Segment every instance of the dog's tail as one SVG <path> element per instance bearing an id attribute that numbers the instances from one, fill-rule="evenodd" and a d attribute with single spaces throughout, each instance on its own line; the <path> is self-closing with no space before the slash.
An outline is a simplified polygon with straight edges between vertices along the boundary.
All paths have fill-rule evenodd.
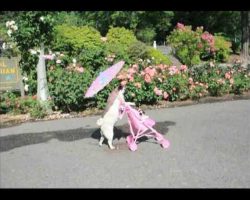
<path id="1" fill-rule="evenodd" d="M 99 118 L 101 119 L 98 119 L 96 124 L 99 126 L 101 126 L 103 123 L 103 118 Z"/>

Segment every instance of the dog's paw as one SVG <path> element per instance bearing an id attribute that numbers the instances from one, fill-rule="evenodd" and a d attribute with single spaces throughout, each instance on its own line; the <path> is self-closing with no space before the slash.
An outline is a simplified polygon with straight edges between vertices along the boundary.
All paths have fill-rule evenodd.
<path id="1" fill-rule="evenodd" d="M 101 126 L 103 123 L 103 118 L 101 118 L 97 120 L 96 124 L 99 126 Z"/>
<path id="2" fill-rule="evenodd" d="M 110 149 L 112 150 L 117 149 L 113 146 L 111 146 Z"/>

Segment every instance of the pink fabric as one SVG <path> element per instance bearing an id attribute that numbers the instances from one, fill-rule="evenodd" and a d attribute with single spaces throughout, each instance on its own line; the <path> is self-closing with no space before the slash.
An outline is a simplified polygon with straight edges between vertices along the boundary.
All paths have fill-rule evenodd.
<path id="1" fill-rule="evenodd" d="M 123 66 L 125 62 L 123 61 L 121 61 L 108 68 L 105 71 L 101 72 L 100 72 L 99 76 L 93 81 L 91 85 L 88 89 L 85 95 L 85 99 L 86 98 L 92 97 L 106 86 L 119 72 Z"/>
<path id="2" fill-rule="evenodd" d="M 143 124 L 149 125 L 147 126 L 153 127 L 155 125 L 155 121 L 153 119 L 149 118 L 148 118 L 144 120 L 146 121 L 142 120 L 142 118 L 139 113 L 138 110 L 135 109 L 130 106 L 127 106 L 127 114 L 133 128 L 133 129 L 138 130 L 145 131 L 143 130 L 149 129 Z"/>

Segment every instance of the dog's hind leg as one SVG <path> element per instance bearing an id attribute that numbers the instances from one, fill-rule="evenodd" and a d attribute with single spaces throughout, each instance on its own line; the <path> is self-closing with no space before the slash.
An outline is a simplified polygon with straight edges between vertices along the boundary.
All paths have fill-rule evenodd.
<path id="1" fill-rule="evenodd" d="M 106 137 L 108 141 L 108 145 L 111 150 L 115 149 L 115 148 L 112 143 L 113 142 L 113 138 L 114 134 L 113 128 L 108 130 L 109 132 L 109 134 L 104 134 L 108 137 Z"/>
<path id="2" fill-rule="evenodd" d="M 101 129 L 100 132 L 101 136 L 99 142 L 99 146 L 102 146 L 103 140 L 104 142 L 104 137 Z"/>
<path id="3" fill-rule="evenodd" d="M 112 140 L 108 140 L 108 144 L 111 150 L 115 149 L 115 148 L 112 144 Z"/>

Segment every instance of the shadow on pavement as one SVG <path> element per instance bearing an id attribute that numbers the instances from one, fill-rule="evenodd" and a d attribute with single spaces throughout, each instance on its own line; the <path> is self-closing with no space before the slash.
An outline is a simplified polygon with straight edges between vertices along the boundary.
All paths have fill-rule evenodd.
<path id="1" fill-rule="evenodd" d="M 52 139 L 57 139 L 61 141 L 65 141 L 69 142 L 86 138 L 91 138 L 99 140 L 100 136 L 99 129 L 89 129 L 80 128 L 76 129 L 61 131 L 56 131 L 37 133 L 27 133 L 15 135 L 12 135 L 0 137 L 0 152 L 3 152 L 11 150 L 15 148 L 16 148 L 28 145 L 43 143 L 45 143 Z M 125 138 L 126 136 L 130 134 L 129 131 L 129 127 L 126 123 L 126 125 L 120 126 L 116 126 L 114 130 L 115 134 L 114 139 L 116 139 L 120 140 L 121 138 Z M 176 124 L 175 122 L 167 121 L 163 122 L 158 122 L 154 127 L 156 130 L 164 135 L 164 134 L 169 131 L 168 126 L 172 126 Z M 140 142 L 141 141 L 145 141 L 146 138 L 141 138 Z"/>

